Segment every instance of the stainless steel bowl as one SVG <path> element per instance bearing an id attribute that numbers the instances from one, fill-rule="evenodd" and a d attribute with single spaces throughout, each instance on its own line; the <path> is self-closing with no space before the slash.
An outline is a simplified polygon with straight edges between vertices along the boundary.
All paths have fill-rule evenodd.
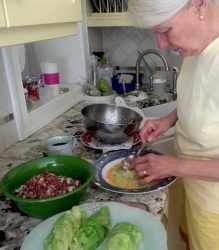
<path id="1" fill-rule="evenodd" d="M 86 129 L 97 139 L 105 143 L 116 144 L 122 143 L 126 141 L 138 130 L 142 120 L 143 119 L 141 115 L 135 111 L 126 107 L 119 106 L 108 104 L 104 104 L 101 103 L 89 105 L 83 108 L 81 112 L 84 118 L 84 124 Z"/>

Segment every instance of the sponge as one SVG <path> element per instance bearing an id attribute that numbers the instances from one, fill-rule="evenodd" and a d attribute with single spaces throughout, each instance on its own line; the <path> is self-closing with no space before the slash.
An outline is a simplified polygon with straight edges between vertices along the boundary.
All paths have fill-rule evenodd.
<path id="1" fill-rule="evenodd" d="M 126 83 L 127 84 L 131 83 L 134 77 L 133 75 L 127 74 L 121 74 L 119 78 L 119 83 Z"/>

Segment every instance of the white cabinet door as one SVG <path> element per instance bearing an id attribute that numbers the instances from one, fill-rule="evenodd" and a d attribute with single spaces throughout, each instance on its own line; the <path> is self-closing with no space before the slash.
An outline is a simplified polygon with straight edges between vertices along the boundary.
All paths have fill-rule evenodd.
<path id="1" fill-rule="evenodd" d="M 0 154 L 3 150 L 4 152 L 5 147 L 2 134 L 2 130 L 0 126 Z"/>
<path id="2" fill-rule="evenodd" d="M 21 0 L 3 0 L 4 9 L 6 18 L 7 26 L 8 27 L 27 26 L 31 25 L 48 24 L 60 23 L 80 21 L 82 17 L 81 4 L 81 0 Z"/>
<path id="3" fill-rule="evenodd" d="M 2 0 L 0 0 L 0 28 L 6 27 L 6 21 L 4 11 L 3 4 Z"/>

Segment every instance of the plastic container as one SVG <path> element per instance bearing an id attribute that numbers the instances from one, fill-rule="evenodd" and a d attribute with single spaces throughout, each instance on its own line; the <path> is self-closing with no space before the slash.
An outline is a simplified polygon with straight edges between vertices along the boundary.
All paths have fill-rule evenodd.
<path id="1" fill-rule="evenodd" d="M 58 96 L 59 94 L 59 85 L 60 81 L 59 76 L 58 67 L 57 63 L 48 61 L 46 62 L 42 62 L 41 64 L 43 83 L 46 85 L 44 86 L 48 89 L 44 89 L 47 91 L 49 99 L 51 99 Z"/>
<path id="2" fill-rule="evenodd" d="M 122 83 L 119 83 L 120 75 L 122 74 L 126 74 L 126 72 L 122 72 L 124 73 L 118 73 L 112 77 L 112 84 L 113 90 L 117 92 L 117 94 L 124 94 L 124 91 Z M 133 81 L 132 79 L 131 83 L 126 83 L 125 86 L 126 93 L 130 93 L 128 92 L 135 90 L 136 82 L 136 74 L 134 73 L 128 73 L 129 75 L 133 75 Z M 140 75 L 140 85 L 141 83 L 141 79 L 143 75 L 141 73 Z"/>
<path id="3" fill-rule="evenodd" d="M 154 78 L 153 81 L 153 93 L 158 95 L 163 94 L 165 93 L 166 83 L 166 79 L 158 78 Z"/>

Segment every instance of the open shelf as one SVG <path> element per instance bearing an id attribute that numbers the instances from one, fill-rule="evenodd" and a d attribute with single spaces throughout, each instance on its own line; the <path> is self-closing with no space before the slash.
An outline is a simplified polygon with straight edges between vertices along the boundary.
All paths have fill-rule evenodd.
<path id="1" fill-rule="evenodd" d="M 81 85 L 78 83 L 73 83 L 69 84 L 61 84 L 61 87 L 65 88 L 69 88 L 67 92 L 63 93 L 56 97 L 50 100 L 46 103 L 40 106 L 40 102 L 35 107 L 35 109 L 33 109 L 29 112 L 23 115 L 23 125 L 20 129 L 20 131 L 18 128 L 18 134 L 19 140 L 22 140 L 29 136 L 65 112 L 69 109 L 74 105 L 83 100 L 83 94 Z"/>
<path id="2" fill-rule="evenodd" d="M 97 12 L 91 0 L 87 0 L 86 2 L 86 6 L 87 26 L 90 27 L 103 27 L 122 26 L 135 26 L 129 17 L 127 12 L 119 12 L 118 11 L 118 8 L 116 12 Z M 119 9 L 121 11 L 123 10 L 121 9 Z"/>
<path id="3" fill-rule="evenodd" d="M 55 99 L 59 98 L 60 96 L 64 95 L 71 90 L 71 86 L 70 85 L 70 90 L 68 84 L 67 86 L 62 84 L 60 84 L 59 89 L 59 95 L 55 97 L 49 97 L 48 93 L 45 92 L 45 93 L 42 97 L 41 94 L 38 100 L 32 99 L 34 98 L 28 98 L 28 96 L 26 100 L 27 108 L 28 113 L 29 113 L 41 107 L 54 100 Z M 41 88 L 40 93 L 40 94 L 44 91 L 43 89 L 45 88 Z M 46 92 L 46 87 L 45 90 Z"/>
<path id="4" fill-rule="evenodd" d="M 92 14 L 87 16 L 87 23 L 88 27 L 104 27 L 121 26 L 134 26 L 133 22 L 129 19 L 128 14 L 125 12 L 118 12 L 116 13 L 92 13 Z"/>

